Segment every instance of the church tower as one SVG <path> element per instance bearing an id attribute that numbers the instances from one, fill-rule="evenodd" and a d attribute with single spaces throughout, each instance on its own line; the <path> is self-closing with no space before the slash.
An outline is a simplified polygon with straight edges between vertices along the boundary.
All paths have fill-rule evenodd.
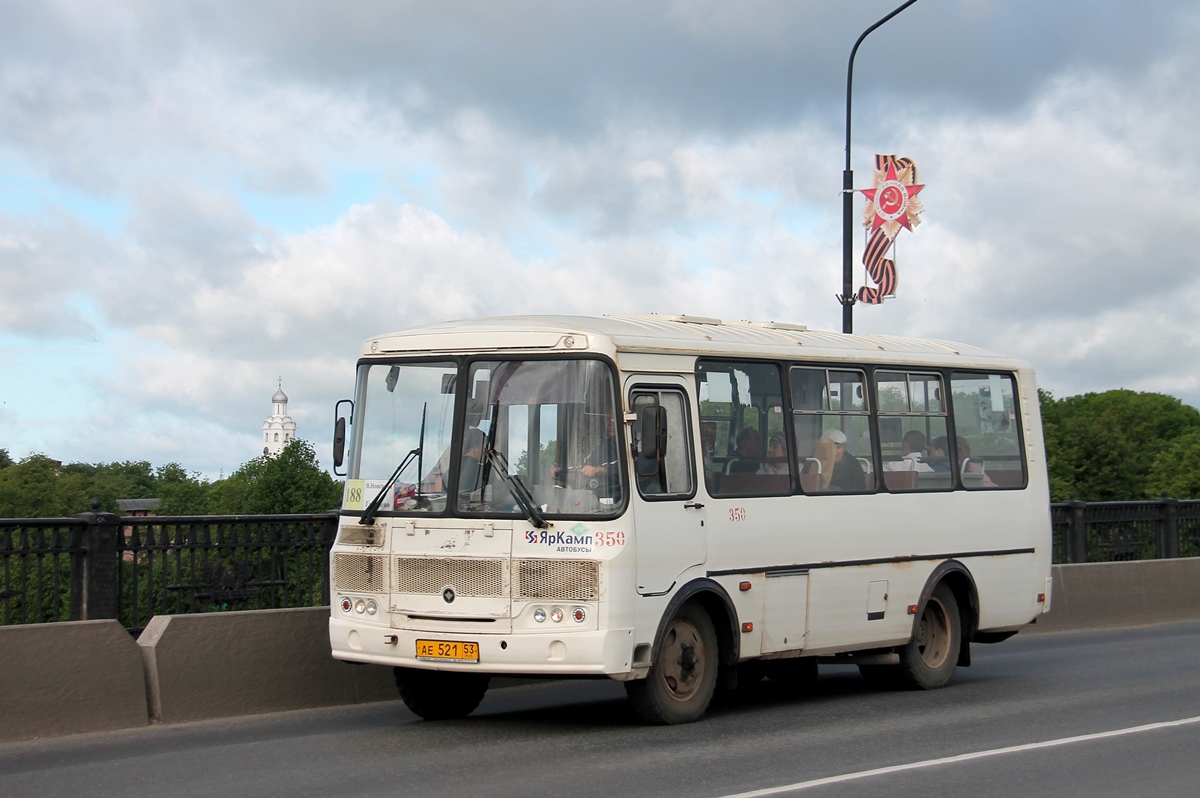
<path id="1" fill-rule="evenodd" d="M 296 424 L 287 413 L 288 396 L 281 390 L 282 377 L 278 382 L 278 388 L 272 399 L 272 415 L 262 425 L 264 446 L 263 447 L 263 456 L 277 456 L 287 444 L 295 438 Z"/>

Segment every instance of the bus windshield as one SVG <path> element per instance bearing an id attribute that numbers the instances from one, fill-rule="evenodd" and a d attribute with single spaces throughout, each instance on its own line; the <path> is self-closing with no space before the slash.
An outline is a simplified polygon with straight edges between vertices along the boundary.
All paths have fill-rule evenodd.
<path id="1" fill-rule="evenodd" d="M 449 450 L 452 441 L 455 386 L 458 366 L 452 362 L 377 364 L 360 366 L 357 429 L 350 457 L 350 479 L 364 479 L 368 502 L 382 490 L 389 476 L 408 458 L 410 463 L 394 480 L 379 505 L 383 510 L 402 509 L 439 513 L 446 509 L 446 492 L 436 472 L 438 452 Z"/>
<path id="2" fill-rule="evenodd" d="M 365 480 L 366 501 L 384 490 L 381 511 L 496 516 L 592 517 L 613 515 L 623 507 L 625 491 L 611 366 L 599 360 L 496 360 L 475 360 L 461 366 L 448 362 L 361 365 L 359 433 L 351 459 L 351 477 Z M 415 449 L 419 452 L 385 491 L 386 480 Z M 452 446 L 455 432 L 462 444 Z"/>

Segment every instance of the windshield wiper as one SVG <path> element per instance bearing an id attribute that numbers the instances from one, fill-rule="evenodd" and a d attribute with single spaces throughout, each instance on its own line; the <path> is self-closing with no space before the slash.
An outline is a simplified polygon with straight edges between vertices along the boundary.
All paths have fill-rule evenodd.
<path id="1" fill-rule="evenodd" d="M 494 470 L 498 472 L 505 480 L 518 504 L 532 523 L 539 528 L 547 528 L 548 524 L 537 507 L 531 494 L 519 475 L 513 475 L 509 473 L 504 455 L 489 446 L 485 451 L 485 455 Z"/>
<path id="2" fill-rule="evenodd" d="M 427 403 L 424 403 L 423 408 L 418 447 L 409 452 L 365 509 L 363 515 L 359 521 L 360 525 L 371 525 L 374 521 L 374 515 L 379 509 L 387 492 L 412 461 L 417 458 L 419 462 L 422 455 L 426 419 Z M 420 484 L 421 474 L 418 472 L 418 505 L 421 501 L 420 490 Z M 417 471 L 420 472 L 420 465 Z"/>

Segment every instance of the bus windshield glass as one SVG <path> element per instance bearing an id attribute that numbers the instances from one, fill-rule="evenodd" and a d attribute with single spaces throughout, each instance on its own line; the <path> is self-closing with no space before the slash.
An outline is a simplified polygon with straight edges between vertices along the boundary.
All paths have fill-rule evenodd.
<path id="1" fill-rule="evenodd" d="M 600 360 L 572 359 L 568 360 L 490 360 L 465 363 L 437 362 L 360 365 L 357 431 L 351 438 L 350 478 L 363 481 L 363 503 L 379 498 L 372 510 L 382 512 L 532 517 L 610 516 L 621 510 L 624 494 L 612 367 Z"/>
<path id="2" fill-rule="evenodd" d="M 624 492 L 611 368 L 598 360 L 475 361 L 469 365 L 464 389 L 466 393 L 464 426 L 454 506 L 462 513 L 495 513 L 528 515 L 520 505 L 521 488 L 527 488 L 536 507 L 547 516 L 611 515 L 622 506 Z"/>
<path id="3" fill-rule="evenodd" d="M 450 362 L 382 364 L 360 366 L 360 397 L 350 477 L 366 480 L 367 502 L 383 490 L 387 479 L 415 452 L 408 465 L 396 478 L 379 506 L 384 509 L 442 512 L 446 507 L 446 488 L 436 469 L 438 452 L 449 451 L 452 439 L 457 364 Z"/>

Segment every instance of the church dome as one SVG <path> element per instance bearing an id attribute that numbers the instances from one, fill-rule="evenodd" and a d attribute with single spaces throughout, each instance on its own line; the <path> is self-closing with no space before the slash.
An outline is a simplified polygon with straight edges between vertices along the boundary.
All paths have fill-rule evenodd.
<path id="1" fill-rule="evenodd" d="M 272 402 L 277 403 L 285 403 L 288 401 L 288 397 L 286 395 L 282 390 L 280 385 L 277 391 L 272 398 Z"/>

